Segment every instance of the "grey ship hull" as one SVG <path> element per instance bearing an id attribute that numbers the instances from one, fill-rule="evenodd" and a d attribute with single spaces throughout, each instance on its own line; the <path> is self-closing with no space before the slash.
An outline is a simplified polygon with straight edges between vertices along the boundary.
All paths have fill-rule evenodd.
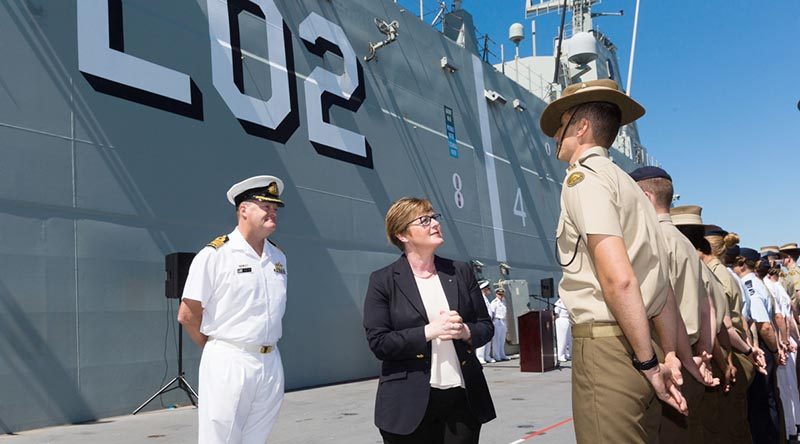
<path id="1" fill-rule="evenodd" d="M 234 213 L 223 194 L 233 181 L 264 172 L 284 178 L 286 208 L 280 212 L 280 229 L 273 238 L 288 255 L 289 298 L 280 347 L 289 389 L 376 376 L 379 365 L 368 349 L 361 324 L 362 301 L 370 272 L 397 259 L 383 232 L 383 215 L 392 201 L 404 195 L 427 196 L 445 216 L 443 256 L 486 263 L 484 277 L 498 279 L 497 264 L 505 260 L 512 268 L 512 278 L 528 280 L 535 289 L 542 278 L 559 276 L 552 252 L 564 166 L 554 159 L 549 140 L 538 131 L 538 117 L 546 104 L 479 60 L 468 41 L 467 50 L 388 0 L 335 2 L 308 0 L 276 2 L 285 23 L 284 37 L 291 47 L 287 61 L 293 111 L 284 126 L 270 133 L 240 122 L 214 85 L 207 4 L 206 0 L 105 2 L 122 5 L 122 15 L 111 16 L 110 27 L 124 23 L 121 41 L 109 43 L 128 54 L 190 76 L 194 95 L 190 105 L 122 85 L 80 59 L 78 8 L 75 1 L 11 0 L 0 6 L 0 198 L 0 382 L 0 430 L 7 432 L 60 423 L 82 421 L 129 412 L 175 373 L 174 303 L 164 299 L 164 255 L 176 251 L 196 251 L 210 240 L 233 229 Z M 341 27 L 360 61 L 362 99 L 332 104 L 329 122 L 365 137 L 372 155 L 358 157 L 311 141 L 309 118 L 314 103 L 306 95 L 306 80 L 316 67 L 342 73 L 342 59 L 329 53 L 321 58 L 300 37 L 300 24 L 313 13 Z M 244 55 L 240 81 L 245 94 L 267 100 L 272 96 L 263 22 L 247 12 L 239 20 Z M 378 51 L 377 61 L 363 62 L 368 43 L 383 39 L 373 23 L 373 17 L 400 22 L 399 40 Z M 190 343 L 184 356 L 189 380 L 195 383 L 200 351 Z M 457 157 L 450 155 L 444 106 L 453 110 Z M 485 100 L 482 89 L 497 91 L 510 101 L 504 106 Z M 458 68 L 454 73 L 440 68 L 443 55 Z M 163 402 L 186 402 L 181 394 L 173 392 Z M 509 102 L 518 97 L 527 107 L 516 111 Z M 618 161 L 628 168 L 633 164 L 623 156 Z"/>

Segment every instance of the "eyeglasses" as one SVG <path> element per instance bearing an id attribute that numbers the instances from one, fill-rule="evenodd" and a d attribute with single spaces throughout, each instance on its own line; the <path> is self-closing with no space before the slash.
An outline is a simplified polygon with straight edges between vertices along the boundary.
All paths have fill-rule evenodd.
<path id="1" fill-rule="evenodd" d="M 439 213 L 428 215 L 424 215 L 414 219 L 407 224 L 407 226 L 414 225 L 418 225 L 424 227 L 430 227 L 432 220 L 438 220 L 443 216 Z M 418 223 L 414 223 L 418 221 Z"/>

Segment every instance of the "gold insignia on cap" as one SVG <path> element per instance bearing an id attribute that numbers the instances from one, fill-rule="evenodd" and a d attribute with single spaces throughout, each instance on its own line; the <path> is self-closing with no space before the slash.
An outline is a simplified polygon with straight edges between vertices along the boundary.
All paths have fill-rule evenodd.
<path id="1" fill-rule="evenodd" d="M 581 172 L 574 172 L 568 177 L 567 182 L 568 187 L 572 187 L 584 180 L 585 175 Z"/>
<path id="2" fill-rule="evenodd" d="M 223 235 L 216 238 L 207 244 L 207 246 L 213 247 L 214 249 L 218 249 L 227 242 L 228 242 L 229 238 L 227 235 Z"/>
<path id="3" fill-rule="evenodd" d="M 279 194 L 278 187 L 276 182 L 271 182 L 268 186 L 267 191 L 272 195 L 277 197 Z"/>

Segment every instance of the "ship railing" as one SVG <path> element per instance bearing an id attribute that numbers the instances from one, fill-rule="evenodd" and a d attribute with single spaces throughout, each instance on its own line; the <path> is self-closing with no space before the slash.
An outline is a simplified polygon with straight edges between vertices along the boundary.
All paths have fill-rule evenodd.
<path id="1" fill-rule="evenodd" d="M 649 151 L 630 134 L 628 127 L 623 127 L 611 147 L 641 166 L 658 166 L 659 164 L 655 158 L 655 157 L 650 154 Z"/>

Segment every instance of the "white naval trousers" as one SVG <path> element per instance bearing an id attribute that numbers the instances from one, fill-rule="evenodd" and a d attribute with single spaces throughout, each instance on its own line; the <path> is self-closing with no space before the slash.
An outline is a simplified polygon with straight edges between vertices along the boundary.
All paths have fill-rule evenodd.
<path id="1" fill-rule="evenodd" d="M 494 335 L 491 342 L 491 354 L 497 361 L 507 359 L 505 352 L 505 344 L 507 329 L 505 321 L 500 319 L 494 319 Z"/>
<path id="2" fill-rule="evenodd" d="M 198 444 L 240 443 L 245 444 L 264 444 L 277 418 L 284 395 L 284 377 L 281 359 L 277 348 L 270 353 L 265 354 L 240 350 L 229 344 L 219 341 L 210 340 L 204 347 L 199 368 L 199 429 Z"/>
<path id="3" fill-rule="evenodd" d="M 476 349 L 476 355 L 481 363 L 490 362 L 492 361 L 491 355 L 492 345 L 492 340 L 490 339 L 485 345 Z"/>
<path id="4" fill-rule="evenodd" d="M 557 317 L 555 321 L 557 345 L 557 359 L 561 361 L 566 360 L 571 356 L 571 345 L 572 341 L 570 320 L 567 318 Z"/>
<path id="5" fill-rule="evenodd" d="M 796 358 L 797 352 L 787 354 L 787 362 L 785 366 L 778 366 L 777 371 L 777 378 L 779 390 L 779 396 L 783 407 L 785 427 L 787 435 L 793 435 L 797 433 L 797 429 L 796 425 L 800 423 L 800 399 L 798 399 L 798 384 L 796 372 Z M 793 338 L 789 337 L 789 341 L 794 344 L 797 345 Z"/>

